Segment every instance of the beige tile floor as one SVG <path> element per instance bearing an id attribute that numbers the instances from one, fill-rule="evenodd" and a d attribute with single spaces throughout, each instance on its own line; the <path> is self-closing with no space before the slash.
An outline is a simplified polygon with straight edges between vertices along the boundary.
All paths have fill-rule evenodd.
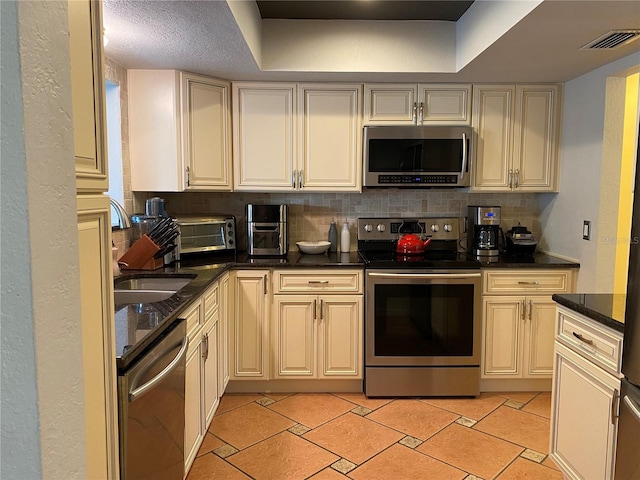
<path id="1" fill-rule="evenodd" d="M 263 480 L 420 480 L 462 480 L 495 479 L 562 480 L 562 475 L 548 456 L 550 393 L 501 393 L 472 398 L 367 399 L 363 394 L 225 394 L 186 480 L 248 479 Z"/>

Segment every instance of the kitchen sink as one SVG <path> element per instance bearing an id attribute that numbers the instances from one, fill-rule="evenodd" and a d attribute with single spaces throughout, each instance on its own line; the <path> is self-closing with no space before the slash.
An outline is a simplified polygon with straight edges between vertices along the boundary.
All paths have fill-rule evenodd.
<path id="1" fill-rule="evenodd" d="M 136 278 L 124 280 L 116 283 L 115 288 L 116 291 L 120 291 L 124 290 L 129 291 L 143 290 L 166 291 L 171 291 L 176 292 L 191 282 L 194 278 L 176 277 L 152 277 L 148 278 Z"/>
<path id="2" fill-rule="evenodd" d="M 114 295 L 114 303 L 117 305 L 130 304 L 140 304 L 158 302 L 168 299 L 191 282 L 196 277 L 170 276 L 164 277 L 148 277 L 125 279 L 115 282 Z"/>

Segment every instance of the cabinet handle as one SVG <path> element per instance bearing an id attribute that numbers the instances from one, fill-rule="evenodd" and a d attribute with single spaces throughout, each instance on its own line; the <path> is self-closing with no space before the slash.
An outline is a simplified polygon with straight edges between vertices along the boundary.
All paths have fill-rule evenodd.
<path id="1" fill-rule="evenodd" d="M 201 343 L 203 347 L 203 352 L 201 353 L 202 359 L 203 357 L 206 361 L 208 359 L 209 347 L 208 334 L 204 334 Z"/>
<path id="2" fill-rule="evenodd" d="M 521 319 L 524 321 L 526 317 L 526 308 L 525 301 L 523 298 L 522 302 L 521 311 Z"/>
<path id="3" fill-rule="evenodd" d="M 308 280 L 308 284 L 327 284 L 330 282 L 326 280 L 310 280 L 309 282 Z"/>
<path id="4" fill-rule="evenodd" d="M 528 316 L 529 320 L 532 320 L 532 300 L 529 300 L 529 309 Z"/>
<path id="5" fill-rule="evenodd" d="M 521 285 L 539 285 L 539 282 L 537 281 L 518 281 L 518 284 Z"/>
<path id="6" fill-rule="evenodd" d="M 572 332 L 573 336 L 588 345 L 593 345 L 593 340 L 587 339 L 586 339 L 580 334 L 576 332 Z"/>
<path id="7" fill-rule="evenodd" d="M 317 299 L 314 299 L 313 304 L 313 311 L 314 319 L 316 319 L 318 318 L 317 313 Z"/>
<path id="8" fill-rule="evenodd" d="M 266 274 L 263 278 L 264 284 L 263 283 L 264 289 L 264 293 L 266 296 L 268 292 L 267 281 L 267 276 Z"/>
<path id="9" fill-rule="evenodd" d="M 417 104 L 418 103 L 414 102 L 413 107 L 412 119 L 413 123 L 417 123 Z"/>
<path id="10" fill-rule="evenodd" d="M 516 169 L 515 172 L 515 184 L 514 188 L 518 188 L 519 186 L 519 169 Z"/>
<path id="11" fill-rule="evenodd" d="M 420 103 L 419 112 L 420 120 L 420 124 L 423 124 L 424 122 L 424 103 L 422 102 Z"/>
<path id="12" fill-rule="evenodd" d="M 187 187 L 191 186 L 190 185 L 190 167 L 188 166 L 186 167 L 187 183 Z"/>
<path id="13" fill-rule="evenodd" d="M 620 399 L 619 392 L 617 389 L 615 389 L 612 396 L 611 405 L 611 424 L 615 426 L 615 422 L 619 415 L 618 413 L 619 397 Z M 625 399 L 627 398 L 626 396 Z"/>
<path id="14" fill-rule="evenodd" d="M 298 188 L 301 189 L 302 189 L 303 185 L 303 170 L 301 169 L 298 174 Z"/>
<path id="15" fill-rule="evenodd" d="M 320 304 L 320 320 L 323 320 L 324 318 L 324 300 L 321 299 Z"/>
<path id="16" fill-rule="evenodd" d="M 296 189 L 296 170 L 293 170 L 292 173 L 292 185 L 293 189 Z"/>
<path id="17" fill-rule="evenodd" d="M 511 190 L 513 187 L 513 171 L 511 168 L 508 173 L 508 186 Z"/>

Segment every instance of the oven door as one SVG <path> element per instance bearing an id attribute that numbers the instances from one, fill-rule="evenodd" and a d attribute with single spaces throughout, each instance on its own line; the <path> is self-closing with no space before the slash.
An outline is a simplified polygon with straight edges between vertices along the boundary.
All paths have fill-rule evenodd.
<path id="1" fill-rule="evenodd" d="M 481 274 L 479 270 L 366 270 L 365 346 L 365 366 L 480 366 L 481 317 Z"/>

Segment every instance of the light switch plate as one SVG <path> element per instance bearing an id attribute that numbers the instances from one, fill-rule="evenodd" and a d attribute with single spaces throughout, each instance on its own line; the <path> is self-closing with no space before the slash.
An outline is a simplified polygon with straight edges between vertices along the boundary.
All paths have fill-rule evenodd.
<path id="1" fill-rule="evenodd" d="M 591 221 L 584 220 L 583 223 L 583 239 L 586 240 L 590 240 L 591 230 Z"/>

